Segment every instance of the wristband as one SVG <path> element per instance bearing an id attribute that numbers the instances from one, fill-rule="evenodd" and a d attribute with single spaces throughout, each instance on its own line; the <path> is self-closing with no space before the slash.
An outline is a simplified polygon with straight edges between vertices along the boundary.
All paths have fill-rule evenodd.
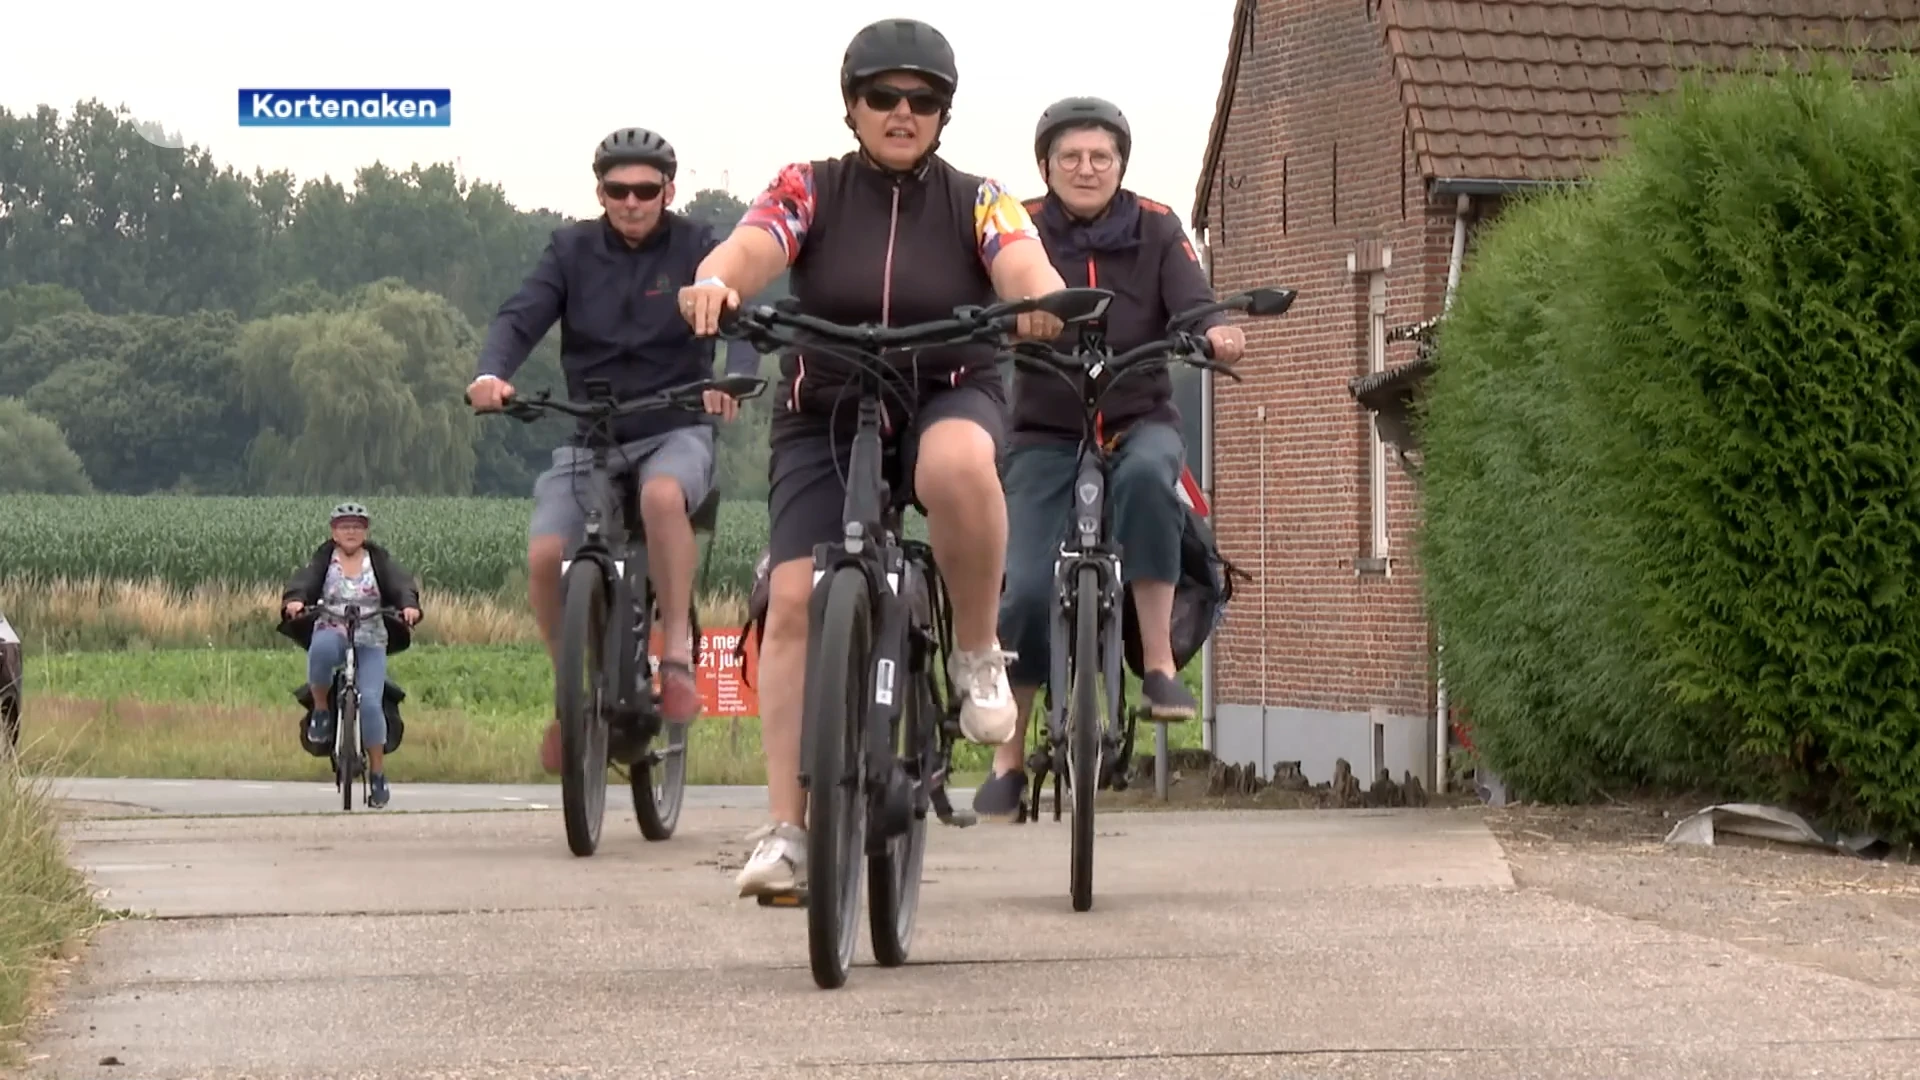
<path id="1" fill-rule="evenodd" d="M 715 276 L 711 276 L 697 280 L 694 284 L 695 287 L 713 286 L 724 288 L 728 287 L 723 280 Z"/>

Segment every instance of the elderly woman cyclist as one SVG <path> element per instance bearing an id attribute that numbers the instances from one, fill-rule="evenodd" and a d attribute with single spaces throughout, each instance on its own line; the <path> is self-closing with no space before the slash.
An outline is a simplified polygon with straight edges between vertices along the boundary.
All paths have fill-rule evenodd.
<path id="1" fill-rule="evenodd" d="M 401 616 L 367 620 L 358 625 L 353 644 L 359 676 L 361 738 L 369 757 L 370 807 L 385 807 L 390 796 L 384 766 L 387 732 L 382 700 L 388 656 L 404 651 L 410 645 L 411 629 L 421 618 L 418 591 L 414 581 L 385 548 L 368 540 L 370 517 L 363 505 L 347 501 L 336 506 L 330 516 L 331 537 L 316 549 L 309 563 L 292 576 L 282 597 L 280 632 L 298 642 L 308 652 L 308 680 L 314 703 L 307 733 L 309 743 L 330 744 L 335 736 L 329 691 L 334 670 L 344 662 L 347 644 L 345 623 L 324 609 L 303 617 L 309 607 L 355 605 L 368 612 L 383 606 L 400 609 Z"/>
<path id="2" fill-rule="evenodd" d="M 1215 299 L 1178 218 L 1165 206 L 1121 187 L 1132 146 L 1130 125 L 1117 105 L 1095 97 L 1072 97 L 1046 108 L 1036 127 L 1034 151 L 1048 194 L 1026 203 L 1053 264 L 1070 287 L 1097 286 L 1115 291 L 1106 316 L 1105 343 L 1116 354 L 1160 338 L 1171 314 Z M 1009 669 L 1019 725 L 1014 737 L 996 750 L 992 776 L 977 789 L 973 806 L 982 816 L 1016 816 L 1027 780 L 1022 768 L 1026 726 L 1038 687 L 1049 671 L 1049 618 L 1055 553 L 1068 524 L 1083 414 L 1078 391 L 1056 376 L 1016 370 L 1012 430 L 1004 477 L 1010 538 L 999 628 L 1001 640 L 1018 656 Z M 1114 449 L 1109 506 L 1140 628 L 1146 704 L 1157 719 L 1190 719 L 1197 706 L 1175 671 L 1170 627 L 1184 516 L 1176 491 L 1185 449 L 1167 371 L 1133 373 L 1104 397 L 1096 436 Z M 1233 363 L 1245 349 L 1242 333 L 1217 314 L 1202 324 L 1218 360 Z M 1077 347 L 1078 330 L 1054 343 L 1063 352 Z"/>

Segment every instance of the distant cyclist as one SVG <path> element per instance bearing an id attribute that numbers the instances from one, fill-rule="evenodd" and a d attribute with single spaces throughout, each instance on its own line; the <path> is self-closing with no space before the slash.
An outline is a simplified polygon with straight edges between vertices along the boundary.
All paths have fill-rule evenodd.
<path id="1" fill-rule="evenodd" d="M 345 621 L 323 609 L 303 618 L 309 607 L 356 605 L 365 613 L 384 606 L 401 610 L 401 617 L 368 618 L 358 624 L 353 642 L 360 694 L 361 742 L 369 757 L 369 807 L 384 807 L 390 799 L 384 764 L 387 731 L 383 698 L 388 657 L 409 648 L 412 628 L 422 617 L 416 583 L 384 547 L 368 540 L 370 517 L 364 505 L 347 501 L 334 507 L 329 520 L 331 537 L 316 549 L 309 563 L 292 576 L 282 596 L 279 632 L 300 644 L 308 653 L 308 684 L 314 703 L 306 735 L 310 744 L 332 745 L 336 733 L 330 692 L 333 672 L 345 662 L 347 643 Z"/>
<path id="2" fill-rule="evenodd" d="M 1045 109 L 1036 128 L 1034 153 L 1049 194 L 1027 203 L 1053 263 L 1070 286 L 1099 286 L 1116 292 L 1104 319 L 1105 344 L 1117 354 L 1162 337 L 1171 314 L 1215 299 L 1178 218 L 1166 207 L 1121 187 L 1132 146 L 1130 125 L 1118 106 L 1097 97 L 1071 97 Z M 1025 730 L 1037 689 L 1048 677 L 1054 559 L 1068 527 L 1083 412 L 1080 395 L 1057 375 L 1016 370 L 1012 444 L 1004 470 L 1010 537 L 1006 589 L 1001 604 L 1000 637 L 1018 654 L 1011 671 L 1018 721 L 1016 734 L 996 752 L 992 776 L 976 790 L 974 808 L 981 815 L 1017 815 L 1028 779 L 1022 767 Z M 1138 619 L 1146 704 L 1156 719 L 1192 719 L 1197 705 L 1176 672 L 1170 636 L 1175 584 L 1179 580 L 1184 512 L 1175 489 L 1183 465 L 1184 445 L 1168 373 L 1133 373 L 1105 397 L 1096 433 L 1114 449 L 1108 505 Z M 1237 361 L 1244 350 L 1243 333 L 1217 314 L 1202 324 L 1218 360 Z M 1055 347 L 1069 352 L 1080 343 L 1078 330 L 1064 334 Z"/>
<path id="3" fill-rule="evenodd" d="M 592 162 L 603 216 L 558 229 L 521 289 L 504 303 L 490 326 L 468 396 L 478 411 L 498 410 L 515 392 L 509 381 L 556 320 L 562 325 L 561 360 L 570 399 L 583 403 L 587 379 L 608 379 L 618 400 L 628 400 L 712 376 L 709 342 L 699 342 L 675 311 L 676 297 L 717 242 L 710 227 L 671 212 L 678 157 L 666 139 L 646 129 L 624 128 L 609 135 L 598 145 Z M 613 459 L 616 471 L 637 471 L 650 570 L 661 613 L 661 708 L 666 720 L 682 724 L 693 720 L 700 710 L 689 615 L 697 550 L 689 514 L 706 498 L 715 480 L 714 432 L 710 420 L 684 411 L 664 410 L 617 420 L 612 428 L 621 445 Z M 551 467 L 535 480 L 528 552 L 530 602 L 553 663 L 557 666 L 561 560 L 585 538 L 581 505 L 589 496 L 591 452 L 578 439 L 553 451 Z M 560 770 L 558 718 L 546 730 L 540 757 L 547 772 Z M 729 373 L 755 374 L 760 358 L 744 345 L 729 352 Z M 739 404 L 723 393 L 707 393 L 707 410 L 731 420 Z"/>
<path id="4" fill-rule="evenodd" d="M 791 289 L 802 312 L 841 322 L 873 321 L 895 326 L 950 317 L 955 306 L 1041 295 L 1063 287 L 1021 205 L 995 181 L 962 172 L 934 154 L 957 88 L 956 58 L 945 36 L 922 21 L 890 18 L 856 33 L 842 60 L 840 92 L 859 149 L 835 159 L 788 165 L 753 203 L 741 224 L 699 267 L 697 283 L 680 293 L 684 316 L 700 334 L 716 331 L 721 314 L 792 266 Z M 918 410 L 906 416 L 889 402 L 885 435 L 902 449 L 903 476 L 926 511 L 935 558 L 951 594 L 956 644 L 949 666 L 961 693 L 960 721 L 968 739 L 999 745 L 1013 734 L 1014 711 L 995 628 L 1008 526 L 995 458 L 1005 427 L 1006 398 L 992 346 L 921 349 L 896 360 L 917 391 Z M 755 835 L 758 844 L 736 881 L 743 895 L 785 892 L 805 882 L 805 793 L 797 781 L 813 546 L 838 539 L 853 424 L 851 372 L 840 361 L 803 352 L 782 359 L 784 401 L 772 419 L 769 505 L 771 589 L 758 674 L 772 824 Z M 1060 320 L 1035 312 L 1020 318 L 1022 336 L 1045 339 L 1060 332 Z"/>

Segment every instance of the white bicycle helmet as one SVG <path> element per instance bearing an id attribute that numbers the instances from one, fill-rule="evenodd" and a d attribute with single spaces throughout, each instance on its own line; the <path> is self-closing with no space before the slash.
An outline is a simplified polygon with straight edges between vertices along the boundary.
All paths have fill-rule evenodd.
<path id="1" fill-rule="evenodd" d="M 356 519 L 370 523 L 370 516 L 367 510 L 363 505 L 356 502 L 344 502 L 335 506 L 332 511 L 329 520 L 330 525 L 344 519 Z"/>

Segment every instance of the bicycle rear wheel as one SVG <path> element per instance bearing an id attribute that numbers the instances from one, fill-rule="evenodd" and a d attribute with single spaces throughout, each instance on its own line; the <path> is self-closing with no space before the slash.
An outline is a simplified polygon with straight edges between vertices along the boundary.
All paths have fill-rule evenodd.
<path id="1" fill-rule="evenodd" d="M 1094 804 L 1100 767 L 1102 726 L 1098 697 L 1100 658 L 1098 644 L 1100 577 L 1098 569 L 1085 565 L 1078 571 L 1075 613 L 1075 638 L 1069 718 L 1069 781 L 1073 800 L 1072 819 L 1070 888 L 1073 910 L 1083 913 L 1092 907 L 1094 824 Z"/>
<path id="2" fill-rule="evenodd" d="M 891 968 L 906 963 L 913 936 L 924 861 L 927 821 L 924 814 L 915 813 L 904 833 L 888 838 L 885 852 L 868 861 L 868 909 L 871 941 L 878 964 Z M 923 787 L 930 781 L 931 752 L 937 715 L 930 671 L 910 672 L 903 681 L 899 736 L 894 749 L 912 784 Z M 925 582 L 916 577 L 914 595 L 904 598 L 915 612 L 931 612 Z"/>
<path id="3" fill-rule="evenodd" d="M 817 985 L 824 989 L 839 988 L 847 979 L 855 944 L 854 929 L 859 901 L 866 818 L 862 739 L 868 697 L 866 686 L 871 659 L 872 615 L 865 574 L 856 568 L 844 568 L 831 577 L 822 624 L 813 628 L 804 702 L 803 730 L 810 745 L 808 828 L 808 921 L 810 964 Z"/>
<path id="4" fill-rule="evenodd" d="M 591 561 L 577 561 L 570 567 L 565 580 L 560 661 L 556 675 L 556 704 L 559 715 L 562 757 L 563 814 L 568 845 L 575 856 L 590 856 L 596 851 L 604 815 L 608 754 L 608 730 L 603 704 L 607 689 L 605 671 L 608 599 L 600 568 Z"/>

